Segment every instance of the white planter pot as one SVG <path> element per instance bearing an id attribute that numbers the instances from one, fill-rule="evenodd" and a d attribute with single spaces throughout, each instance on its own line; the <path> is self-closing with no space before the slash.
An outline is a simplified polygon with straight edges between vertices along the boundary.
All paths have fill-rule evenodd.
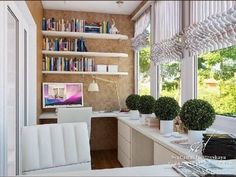
<path id="1" fill-rule="evenodd" d="M 137 110 L 131 110 L 129 111 L 130 119 L 133 120 L 138 120 L 139 118 L 139 111 Z"/>
<path id="2" fill-rule="evenodd" d="M 142 125 L 146 125 L 146 119 L 153 117 L 152 116 L 152 114 L 141 114 L 140 121 Z"/>
<path id="3" fill-rule="evenodd" d="M 198 142 L 202 142 L 203 135 L 204 131 L 198 130 L 188 130 L 188 142 L 189 144 L 193 144 Z"/>
<path id="4" fill-rule="evenodd" d="M 160 133 L 162 134 L 166 134 L 174 132 L 173 131 L 173 120 L 160 120 Z"/>

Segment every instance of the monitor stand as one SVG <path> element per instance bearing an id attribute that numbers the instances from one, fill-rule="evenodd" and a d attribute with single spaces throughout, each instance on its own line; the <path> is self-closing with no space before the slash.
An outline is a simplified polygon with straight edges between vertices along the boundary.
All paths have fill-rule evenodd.
<path id="1" fill-rule="evenodd" d="M 55 109 L 55 114 L 58 115 L 58 108 Z"/>

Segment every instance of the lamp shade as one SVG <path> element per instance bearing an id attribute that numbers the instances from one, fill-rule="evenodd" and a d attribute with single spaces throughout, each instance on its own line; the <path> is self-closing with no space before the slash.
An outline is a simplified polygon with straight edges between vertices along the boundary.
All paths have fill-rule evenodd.
<path id="1" fill-rule="evenodd" d="M 89 84 L 88 91 L 91 92 L 98 92 L 99 90 L 98 84 L 93 80 L 93 82 Z"/>

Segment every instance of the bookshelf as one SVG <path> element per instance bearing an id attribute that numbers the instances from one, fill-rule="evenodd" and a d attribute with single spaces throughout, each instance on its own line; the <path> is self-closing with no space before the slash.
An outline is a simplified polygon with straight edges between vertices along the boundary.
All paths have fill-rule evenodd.
<path id="1" fill-rule="evenodd" d="M 78 32 L 72 32 L 56 31 L 42 31 L 43 36 L 50 37 L 69 37 L 74 38 L 72 37 L 78 38 L 80 37 L 92 39 L 96 39 L 119 40 L 128 40 L 128 36 L 127 35 L 115 34 L 96 33 L 92 33 Z"/>
<path id="2" fill-rule="evenodd" d="M 42 71 L 43 74 L 47 75 L 56 74 L 71 75 L 118 75 L 116 76 L 123 75 L 128 75 L 128 72 L 100 72 L 92 71 L 94 72 L 78 71 Z"/>
<path id="3" fill-rule="evenodd" d="M 82 52 L 66 51 L 51 51 L 43 50 L 42 53 L 46 55 L 64 56 L 75 56 L 92 57 L 107 57 L 118 58 L 122 59 L 123 58 L 127 58 L 128 56 L 128 54 L 122 53 L 116 53 L 100 52 Z"/>

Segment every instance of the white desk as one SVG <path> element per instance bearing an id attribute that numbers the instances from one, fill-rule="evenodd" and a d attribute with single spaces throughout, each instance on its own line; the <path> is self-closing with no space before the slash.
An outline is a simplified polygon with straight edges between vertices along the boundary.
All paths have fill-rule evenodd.
<path id="1" fill-rule="evenodd" d="M 175 143 L 172 141 L 181 140 L 187 140 L 187 135 L 182 133 L 181 138 L 177 138 L 171 137 L 167 138 L 161 135 L 158 128 L 152 128 L 147 126 L 141 125 L 140 120 L 132 120 L 128 117 L 130 113 L 110 112 L 107 113 L 103 112 L 93 112 L 93 118 L 106 117 L 114 117 L 118 119 L 118 159 L 124 167 L 140 166 L 155 165 L 159 165 L 169 163 L 173 163 L 188 160 L 193 160 L 198 159 L 202 159 L 201 152 L 191 152 L 190 149 Z M 45 113 L 40 116 L 40 119 L 57 119 L 57 115 L 54 113 Z"/>
<path id="2" fill-rule="evenodd" d="M 40 176 L 110 176 L 108 177 L 115 176 L 156 176 L 160 177 L 167 176 L 179 177 L 182 175 L 180 175 L 172 169 L 170 165 L 161 165 L 159 166 L 145 166 L 141 167 L 123 168 L 108 169 L 100 170 L 81 171 L 67 172 L 63 172 L 44 174 L 40 174 Z"/>
<path id="3" fill-rule="evenodd" d="M 140 167 L 122 168 L 98 170 L 80 171 L 66 172 L 50 173 L 37 175 L 40 176 L 150 176 L 161 177 L 165 176 L 172 177 L 170 176 L 178 177 L 182 176 L 176 172 L 172 169 L 172 165 L 168 165 L 166 164 L 164 165 L 144 166 Z M 216 162 L 216 164 L 221 162 L 223 166 L 220 165 L 222 169 L 218 170 L 218 169 L 211 170 L 214 172 L 218 174 L 236 174 L 236 160 L 227 160 L 229 161 Z"/>
<path id="4" fill-rule="evenodd" d="M 94 111 L 92 115 L 93 118 L 106 117 L 125 117 L 129 116 L 129 113 L 125 112 L 120 112 L 116 111 L 112 112 L 104 112 Z M 47 119 L 57 119 L 58 117 L 56 113 L 54 112 L 43 112 L 39 117 L 40 120 Z"/>
<path id="5" fill-rule="evenodd" d="M 166 148 L 172 152 L 182 157 L 189 158 L 188 160 L 197 159 L 197 158 L 201 158 L 201 153 L 196 153 L 189 151 L 191 150 L 180 145 L 173 143 L 173 141 L 180 140 L 187 140 L 187 135 L 185 134 L 181 134 L 182 137 L 181 138 L 177 138 L 171 137 L 167 138 L 160 134 L 159 129 L 157 128 L 152 128 L 141 124 L 139 120 L 130 120 L 129 118 L 125 117 L 118 117 L 118 120 L 122 122 L 130 127 L 132 132 L 131 133 L 131 137 L 133 132 L 134 135 L 133 129 L 134 130 L 140 133 L 154 142 L 159 144 Z"/>

